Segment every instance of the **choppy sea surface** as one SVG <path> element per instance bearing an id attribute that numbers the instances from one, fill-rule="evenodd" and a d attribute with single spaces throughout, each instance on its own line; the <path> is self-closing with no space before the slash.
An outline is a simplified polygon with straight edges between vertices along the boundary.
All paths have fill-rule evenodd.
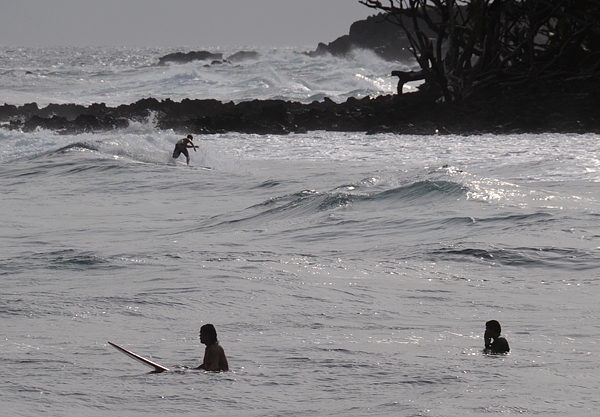
<path id="1" fill-rule="evenodd" d="M 13 416 L 143 416 L 147 415 L 280 416 L 481 416 L 492 415 L 597 416 L 600 411 L 600 303 L 600 138 L 596 135 L 417 136 L 324 132 L 275 136 L 231 134 L 196 136 L 199 151 L 191 153 L 191 166 L 170 158 L 178 134 L 157 129 L 151 119 L 117 131 L 64 136 L 45 129 L 27 133 L 0 129 L 0 314 L 1 414 Z M 293 50 L 267 50 L 255 61 L 206 67 L 204 62 L 156 67 L 162 49 L 91 48 L 33 49 L 1 47 L 0 52 L 0 101 L 12 104 L 61 102 L 123 104 L 145 97 L 235 100 L 274 98 L 308 101 L 328 96 L 340 101 L 350 96 L 390 94 L 396 87 L 388 72 L 403 64 L 383 62 L 364 52 L 349 60 L 325 57 L 311 59 Z M 197 331 L 204 323 L 214 323 L 232 371 L 219 374 L 196 371 L 204 353 Z M 482 354 L 484 325 L 490 319 L 500 320 L 512 350 L 508 356 Z M 109 340 L 172 369 L 159 375 L 111 348 Z"/>

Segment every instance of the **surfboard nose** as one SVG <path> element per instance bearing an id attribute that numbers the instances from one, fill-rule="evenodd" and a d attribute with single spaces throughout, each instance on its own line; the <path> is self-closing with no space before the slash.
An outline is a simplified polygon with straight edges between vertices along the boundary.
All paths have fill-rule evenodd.
<path id="1" fill-rule="evenodd" d="M 154 369 L 154 372 L 159 373 L 169 371 L 169 369 L 165 367 L 139 355 L 120 346 L 112 342 L 108 341 L 108 343 L 119 351 L 128 356 L 136 360 L 141 363 Z"/>

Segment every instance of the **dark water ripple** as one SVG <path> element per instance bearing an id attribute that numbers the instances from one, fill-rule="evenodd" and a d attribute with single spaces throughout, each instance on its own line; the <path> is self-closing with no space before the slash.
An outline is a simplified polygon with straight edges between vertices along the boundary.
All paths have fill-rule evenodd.
<path id="1" fill-rule="evenodd" d="M 439 205 L 447 198 L 451 201 L 466 194 L 468 189 L 461 184 L 449 181 L 428 181 L 420 181 L 392 189 L 368 193 L 348 192 L 339 191 L 353 186 L 338 187 L 332 191 L 326 192 L 320 192 L 313 190 L 304 190 L 290 194 L 271 198 L 259 204 L 250 207 L 233 218 L 223 219 L 223 216 L 218 216 L 208 221 L 202 228 L 226 227 L 266 223 L 266 222 L 306 218 L 335 210 L 352 206 L 358 209 L 364 205 L 377 205 L 379 209 L 391 205 L 395 207 L 412 206 L 434 202 Z M 261 187 L 265 186 L 270 187 L 275 185 L 262 183 Z M 251 212 L 248 216 L 247 212 Z"/>
<path id="2" fill-rule="evenodd" d="M 563 268 L 574 271 L 597 269 L 600 262 L 600 253 L 572 248 L 542 247 L 510 247 L 489 249 L 479 248 L 459 248 L 451 247 L 438 249 L 429 253 L 436 260 L 448 260 L 458 262 L 470 262 L 477 261 L 499 265 L 534 268 Z"/>
<path id="3" fill-rule="evenodd" d="M 108 260 L 91 252 L 80 251 L 72 249 L 65 249 L 67 250 L 53 251 L 49 252 L 32 254 L 29 258 L 33 260 L 37 260 L 41 263 L 45 263 L 48 269 L 69 269 L 86 271 L 94 269 L 108 269 L 119 268 Z"/>

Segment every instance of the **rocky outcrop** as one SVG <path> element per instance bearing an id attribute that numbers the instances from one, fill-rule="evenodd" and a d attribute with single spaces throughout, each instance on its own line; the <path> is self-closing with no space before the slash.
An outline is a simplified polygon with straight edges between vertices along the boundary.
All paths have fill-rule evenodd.
<path id="1" fill-rule="evenodd" d="M 248 60 L 254 60 L 259 58 L 259 53 L 255 51 L 239 51 L 223 59 L 223 53 L 214 53 L 206 51 L 192 51 L 187 53 L 179 52 L 168 54 L 160 58 L 158 65 L 165 65 L 168 63 L 175 63 L 179 64 L 188 63 L 194 61 L 211 61 L 210 65 L 215 65 L 225 63 L 236 63 Z"/>
<path id="2" fill-rule="evenodd" d="M 238 62 L 249 60 L 255 60 L 259 58 L 259 53 L 255 51 L 239 51 L 231 55 L 226 58 L 226 61 L 233 62 L 235 63 Z"/>
<path id="3" fill-rule="evenodd" d="M 53 104 L 41 109 L 34 103 L 18 106 L 8 105 L 0 106 L 0 124 L 2 128 L 30 131 L 40 128 L 50 129 L 64 133 L 111 130 L 126 127 L 130 121 L 142 121 L 152 115 L 159 129 L 170 129 L 182 133 L 206 134 L 232 132 L 263 134 L 281 134 L 319 130 L 365 132 L 390 132 L 404 134 L 426 134 L 539 133 L 552 132 L 575 133 L 600 133 L 600 78 L 590 79 L 573 79 L 566 81 L 532 85 L 518 85 L 482 91 L 465 102 L 444 103 L 436 101 L 439 93 L 423 91 L 397 96 L 366 97 L 362 99 L 350 98 L 344 103 L 336 103 L 327 98 L 321 102 L 316 101 L 308 104 L 278 100 L 259 100 L 237 103 L 212 100 L 183 100 L 179 102 L 149 98 L 116 107 L 108 107 L 101 103 L 85 107 L 71 104 Z"/>
<path id="4" fill-rule="evenodd" d="M 171 53 L 159 58 L 159 62 L 158 65 L 165 65 L 170 62 L 175 63 L 186 63 L 191 62 L 197 60 L 210 60 L 210 61 L 223 59 L 223 53 L 214 53 L 206 51 L 192 51 L 187 53 L 179 52 Z"/>
<path id="5" fill-rule="evenodd" d="M 346 56 L 351 53 L 354 49 L 366 49 L 371 50 L 384 59 L 392 61 L 406 61 L 414 57 L 408 49 L 410 45 L 406 36 L 402 29 L 390 20 L 383 14 L 378 14 L 353 23 L 350 28 L 349 34 L 338 38 L 329 44 L 319 43 L 317 49 L 308 53 L 311 56 L 317 56 L 328 53 L 337 56 Z"/>

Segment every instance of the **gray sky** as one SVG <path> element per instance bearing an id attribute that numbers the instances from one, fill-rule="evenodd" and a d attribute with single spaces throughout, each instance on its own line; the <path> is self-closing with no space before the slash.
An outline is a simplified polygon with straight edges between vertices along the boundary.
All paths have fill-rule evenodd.
<path id="1" fill-rule="evenodd" d="M 374 11 L 358 3 L 358 0 L 0 0 L 0 45 L 7 46 L 248 46 L 316 46 L 319 41 L 327 43 L 348 32 L 351 24 L 374 13 Z"/>

